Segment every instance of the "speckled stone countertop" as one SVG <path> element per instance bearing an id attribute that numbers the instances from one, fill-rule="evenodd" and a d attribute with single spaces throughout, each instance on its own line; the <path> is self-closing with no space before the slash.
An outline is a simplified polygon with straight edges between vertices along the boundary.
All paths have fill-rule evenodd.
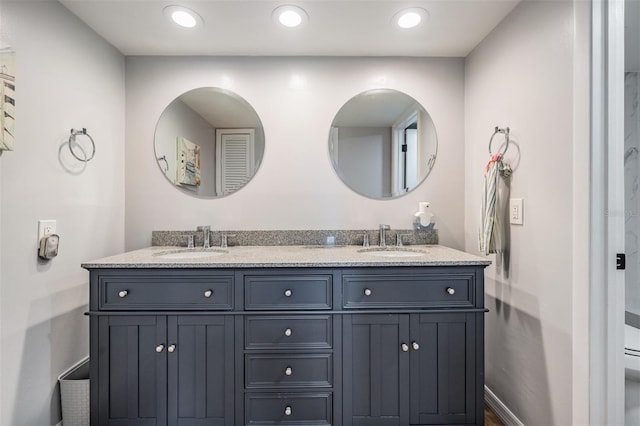
<path id="1" fill-rule="evenodd" d="M 488 265 L 492 262 L 486 258 L 438 245 L 413 245 L 402 248 L 390 247 L 383 251 L 377 246 L 366 248 L 357 245 L 337 246 L 319 246 L 236 246 L 225 249 L 215 248 L 204 250 L 200 248 L 193 249 L 171 246 L 155 246 L 83 263 L 82 267 L 87 269 L 98 268 L 213 268 L 332 267 L 431 266 Z M 191 253 L 198 258 L 168 258 L 167 256 L 182 256 L 182 253 Z"/>

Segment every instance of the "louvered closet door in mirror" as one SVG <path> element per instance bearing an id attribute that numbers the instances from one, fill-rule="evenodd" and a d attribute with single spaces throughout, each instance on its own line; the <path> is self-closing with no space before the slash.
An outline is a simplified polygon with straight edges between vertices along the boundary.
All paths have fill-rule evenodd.
<path id="1" fill-rule="evenodd" d="M 252 177 L 254 173 L 254 129 L 216 129 L 216 190 L 218 196 L 227 195 L 234 192 L 245 185 Z"/>

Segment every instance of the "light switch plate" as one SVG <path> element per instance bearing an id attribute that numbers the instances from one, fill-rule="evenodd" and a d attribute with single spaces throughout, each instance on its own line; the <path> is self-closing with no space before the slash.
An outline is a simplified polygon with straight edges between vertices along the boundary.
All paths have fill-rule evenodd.
<path id="1" fill-rule="evenodd" d="M 523 225 L 523 198 L 511 198 L 509 205 L 509 216 L 511 224 L 519 225 Z"/>
<path id="2" fill-rule="evenodd" d="M 56 220 L 38 220 L 38 247 L 40 247 L 40 243 L 43 237 L 49 235 L 56 233 Z"/>

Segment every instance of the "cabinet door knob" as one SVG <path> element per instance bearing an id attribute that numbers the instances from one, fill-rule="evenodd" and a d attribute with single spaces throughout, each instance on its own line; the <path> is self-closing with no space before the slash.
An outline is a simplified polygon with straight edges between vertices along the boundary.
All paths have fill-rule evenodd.
<path id="1" fill-rule="evenodd" d="M 157 353 L 161 353 L 164 349 L 164 345 L 163 344 L 159 344 L 161 345 L 156 346 L 155 350 Z"/>
<path id="2" fill-rule="evenodd" d="M 213 295 L 213 291 L 209 289 L 204 292 L 204 296 L 207 298 L 209 298 Z"/>
<path id="3" fill-rule="evenodd" d="M 292 414 L 292 407 L 290 406 L 286 406 L 284 412 L 285 415 L 287 416 L 291 416 Z"/>
<path id="4" fill-rule="evenodd" d="M 372 290 L 368 288 L 365 288 L 364 291 L 364 295 L 367 296 L 371 296 L 372 292 Z"/>
<path id="5" fill-rule="evenodd" d="M 448 287 L 447 290 L 446 290 L 449 295 L 454 295 L 455 293 L 455 289 L 450 287 Z"/>
<path id="6" fill-rule="evenodd" d="M 128 290 L 121 290 L 118 294 L 119 297 L 122 298 L 126 297 L 128 294 Z"/>
<path id="7" fill-rule="evenodd" d="M 409 347 L 406 343 L 402 343 L 401 348 L 403 352 L 407 352 L 409 351 Z"/>
<path id="8" fill-rule="evenodd" d="M 176 346 L 177 345 L 174 344 L 170 345 L 167 349 L 167 350 L 169 353 L 173 353 L 175 351 L 176 347 Z"/>
<path id="9" fill-rule="evenodd" d="M 412 346 L 415 351 L 418 351 L 420 347 L 420 346 L 417 342 L 413 341 L 415 342 L 412 342 Z"/>
<path id="10" fill-rule="evenodd" d="M 292 295 L 292 290 L 288 289 L 284 291 L 284 296 L 287 297 L 291 297 Z"/>
<path id="11" fill-rule="evenodd" d="M 286 330 L 285 328 L 284 334 L 285 336 L 290 337 L 292 334 L 292 330 L 291 328 L 287 328 Z"/>
<path id="12" fill-rule="evenodd" d="M 285 371 L 285 375 L 287 376 L 291 376 L 293 372 L 292 373 L 292 369 L 289 365 L 288 367 L 286 367 Z"/>

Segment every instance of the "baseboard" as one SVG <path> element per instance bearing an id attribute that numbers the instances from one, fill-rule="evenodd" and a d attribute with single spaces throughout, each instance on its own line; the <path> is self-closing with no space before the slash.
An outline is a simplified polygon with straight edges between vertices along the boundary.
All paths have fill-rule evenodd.
<path id="1" fill-rule="evenodd" d="M 509 409 L 485 384 L 484 391 L 485 389 L 485 402 L 493 411 L 500 420 L 507 426 L 525 426 Z"/>

